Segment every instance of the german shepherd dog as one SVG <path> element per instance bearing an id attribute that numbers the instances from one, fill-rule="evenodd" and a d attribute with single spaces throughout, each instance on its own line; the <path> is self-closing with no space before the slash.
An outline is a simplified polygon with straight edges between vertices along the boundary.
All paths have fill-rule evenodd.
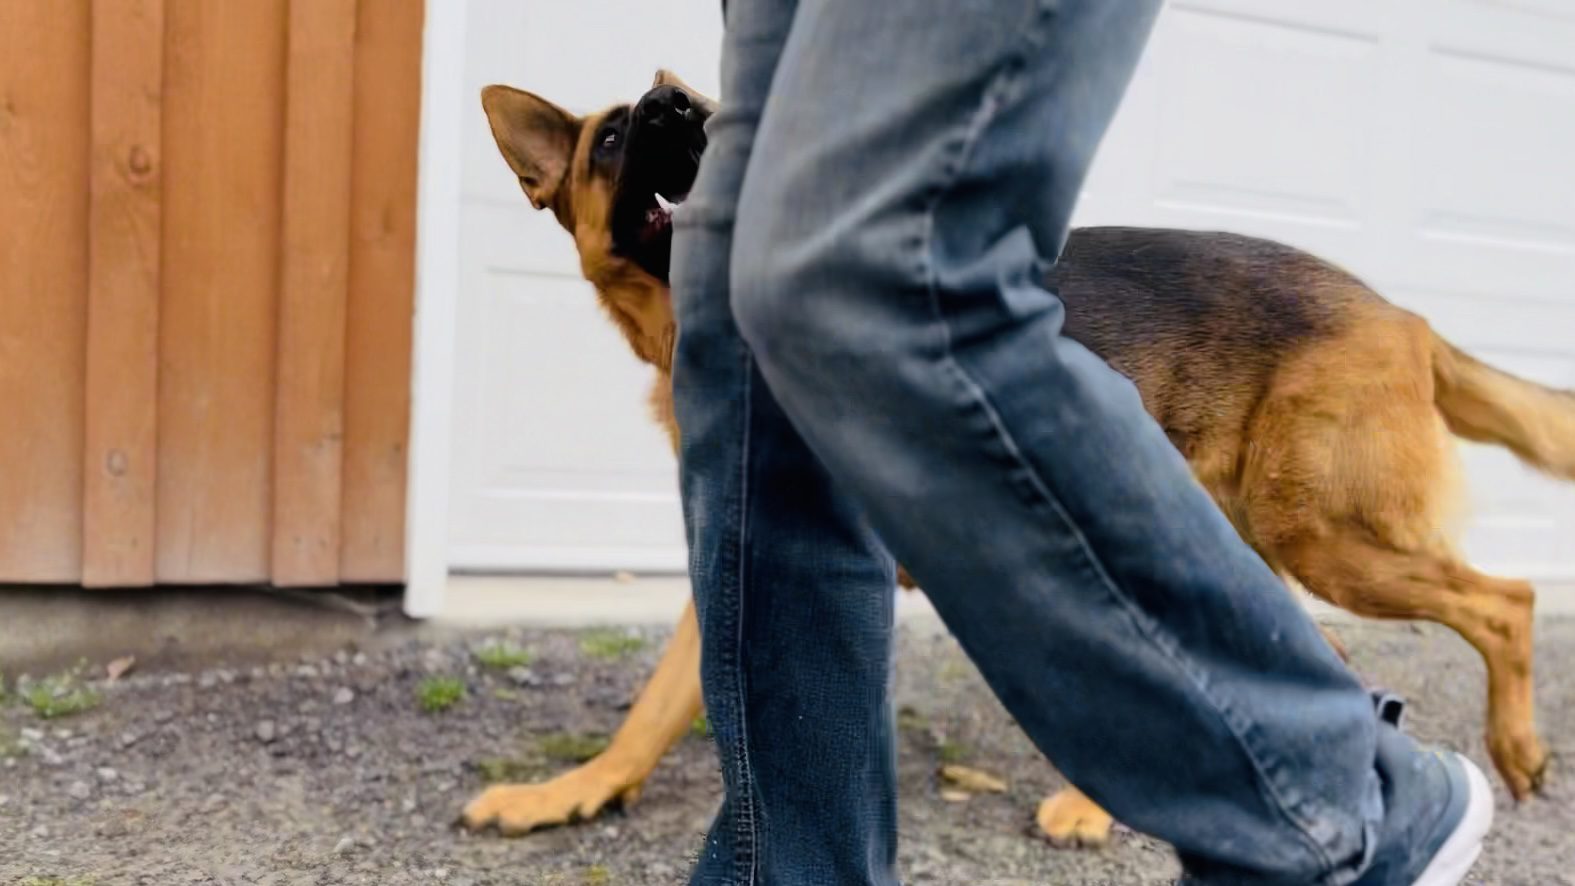
<path id="1" fill-rule="evenodd" d="M 1102 227 L 1073 230 L 1047 282 L 1068 307 L 1065 331 L 1135 382 L 1144 403 L 1244 539 L 1282 576 L 1327 601 L 1364 617 L 1434 620 L 1455 630 L 1483 656 L 1487 670 L 1486 744 L 1501 777 L 1518 800 L 1539 788 L 1549 757 L 1535 730 L 1532 686 L 1533 590 L 1526 581 L 1483 575 L 1462 561 L 1451 540 L 1458 472 L 1452 436 L 1505 446 L 1532 467 L 1575 480 L 1575 393 L 1541 387 L 1484 365 L 1437 336 L 1423 319 L 1389 303 L 1349 273 L 1306 253 L 1267 240 L 1216 232 Z M 498 147 L 533 207 L 550 210 L 576 241 L 583 274 L 635 353 L 657 371 L 651 399 L 656 417 L 678 443 L 669 387 L 674 325 L 667 279 L 672 208 L 690 189 L 706 139 L 701 125 L 716 105 L 664 70 L 639 102 L 580 117 L 530 93 L 495 84 L 482 91 L 482 103 Z M 471 829 L 494 825 L 508 835 L 595 815 L 607 804 L 631 802 L 654 767 L 700 711 L 698 632 L 692 607 L 686 610 L 663 658 L 604 754 L 544 784 L 492 786 L 466 806 L 461 821 Z M 1073 787 L 1043 802 L 1037 820 L 1054 843 L 1093 844 L 1107 838 L 1110 817 Z"/>

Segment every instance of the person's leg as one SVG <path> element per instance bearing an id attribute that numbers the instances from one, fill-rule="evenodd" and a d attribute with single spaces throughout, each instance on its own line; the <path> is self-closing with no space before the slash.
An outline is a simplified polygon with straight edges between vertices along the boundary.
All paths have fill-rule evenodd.
<path id="1" fill-rule="evenodd" d="M 861 501 L 884 540 L 918 581 L 1011 713 L 1062 772 L 1120 820 L 1174 843 L 1194 874 L 1235 882 L 1347 882 L 1376 860 L 1388 876 L 1417 867 L 1458 814 L 1445 767 L 1393 730 L 1381 734 L 1371 701 L 1275 576 L 1232 530 L 1123 377 L 1062 333 L 1063 305 L 1041 280 L 1061 246 L 1087 167 L 1131 74 L 1159 3 L 1145 0 L 935 0 L 907 3 L 801 0 L 757 137 L 740 202 L 730 278 L 734 315 L 776 399 L 832 475 Z"/>
<path id="2" fill-rule="evenodd" d="M 692 882 L 710 884 L 895 884 L 895 749 L 888 689 L 895 569 L 861 515 L 842 497 L 786 420 L 756 372 L 731 316 L 727 287 L 735 206 L 774 69 L 795 10 L 791 0 L 733 0 L 727 13 L 721 109 L 708 124 L 709 142 L 697 182 L 677 215 L 671 278 L 679 331 L 673 375 L 676 413 L 680 427 L 681 485 L 701 635 L 704 700 L 722 765 L 726 797 L 700 854 Z"/>

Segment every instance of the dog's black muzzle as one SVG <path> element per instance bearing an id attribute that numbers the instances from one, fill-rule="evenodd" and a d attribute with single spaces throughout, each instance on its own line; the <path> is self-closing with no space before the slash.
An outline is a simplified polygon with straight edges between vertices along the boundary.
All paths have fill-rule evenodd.
<path id="1" fill-rule="evenodd" d="M 625 139 L 611 222 L 614 251 L 635 262 L 662 282 L 667 282 L 671 245 L 671 208 L 684 201 L 692 187 L 706 143 L 704 124 L 710 113 L 682 87 L 666 85 L 652 88 L 634 105 Z"/>

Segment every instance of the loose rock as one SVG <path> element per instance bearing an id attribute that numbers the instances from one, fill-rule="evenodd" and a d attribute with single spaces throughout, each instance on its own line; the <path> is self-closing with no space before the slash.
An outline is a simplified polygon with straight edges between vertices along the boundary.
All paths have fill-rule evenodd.
<path id="1" fill-rule="evenodd" d="M 944 780 L 958 789 L 975 793 L 1004 793 L 1007 789 L 1007 784 L 1002 779 L 982 770 L 957 764 L 944 764 L 938 772 Z"/>

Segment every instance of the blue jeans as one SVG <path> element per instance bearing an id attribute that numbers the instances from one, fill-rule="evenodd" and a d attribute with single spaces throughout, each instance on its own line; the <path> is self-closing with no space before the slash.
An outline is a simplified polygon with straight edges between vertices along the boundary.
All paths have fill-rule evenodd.
<path id="1" fill-rule="evenodd" d="M 732 0 L 727 11 L 722 100 L 696 186 L 679 212 L 671 275 L 679 330 L 673 379 L 681 438 L 681 482 L 702 646 L 704 695 L 727 790 L 692 881 L 707 884 L 896 884 L 895 741 L 889 681 L 895 552 L 1021 727 L 1064 774 L 1122 822 L 1175 844 L 1189 875 L 1212 882 L 1386 882 L 1425 861 L 1447 782 L 1441 765 L 1376 718 L 1371 701 L 1276 576 L 1238 537 L 1145 410 L 1132 384 L 1062 332 L 1063 304 L 1041 281 L 1061 246 L 1088 165 L 1126 86 L 1160 4 L 1145 0 Z"/>

